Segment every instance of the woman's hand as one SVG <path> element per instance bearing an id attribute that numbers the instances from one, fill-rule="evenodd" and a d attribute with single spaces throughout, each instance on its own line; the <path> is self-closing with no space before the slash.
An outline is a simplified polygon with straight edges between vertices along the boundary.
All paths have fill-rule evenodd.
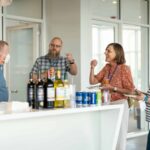
<path id="1" fill-rule="evenodd" d="M 90 64 L 91 66 L 91 68 L 95 68 L 95 67 L 97 64 L 97 60 L 95 59 L 93 60 L 92 60 Z"/>
<path id="2" fill-rule="evenodd" d="M 94 73 L 94 69 L 97 64 L 97 59 L 96 61 L 95 59 L 90 62 L 91 67 L 90 70 L 89 83 L 91 84 L 95 84 L 99 83 L 98 79 L 95 77 Z"/>
<path id="3" fill-rule="evenodd" d="M 114 87 L 109 84 L 103 84 L 102 90 L 103 89 L 104 90 L 108 90 L 113 91 Z"/>
<path id="4" fill-rule="evenodd" d="M 135 90 L 135 94 L 138 95 L 134 98 L 137 100 L 144 100 L 145 95 L 140 91 L 139 90 Z"/>

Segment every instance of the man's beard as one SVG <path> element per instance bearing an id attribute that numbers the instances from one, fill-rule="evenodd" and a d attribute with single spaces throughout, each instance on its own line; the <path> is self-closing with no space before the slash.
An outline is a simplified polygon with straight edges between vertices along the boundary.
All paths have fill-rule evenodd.
<path id="1" fill-rule="evenodd" d="M 50 49 L 48 54 L 50 58 L 56 58 L 60 56 L 60 52 L 55 51 L 51 50 Z"/>

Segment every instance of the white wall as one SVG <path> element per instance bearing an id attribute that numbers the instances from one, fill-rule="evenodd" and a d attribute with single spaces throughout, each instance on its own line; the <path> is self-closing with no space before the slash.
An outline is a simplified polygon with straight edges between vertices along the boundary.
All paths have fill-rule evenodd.
<path id="1" fill-rule="evenodd" d="M 46 33 L 47 40 L 46 44 L 48 49 L 49 40 L 50 41 L 54 36 L 58 36 L 62 38 L 64 44 L 61 55 L 62 54 L 64 57 L 67 52 L 71 52 L 73 55 L 76 61 L 78 68 L 78 75 L 74 77 L 74 82 L 75 82 L 77 86 L 77 90 L 81 89 L 80 88 L 80 65 L 81 61 L 80 52 L 80 0 L 46 0 Z"/>
<path id="2" fill-rule="evenodd" d="M 87 88 L 85 87 L 89 86 L 89 78 L 90 66 L 90 62 L 92 58 L 92 48 L 91 43 L 92 45 L 91 38 L 91 26 L 92 26 L 91 22 L 91 18 L 90 1 L 92 0 L 81 0 L 81 19 L 80 17 L 81 21 L 81 52 L 80 52 L 82 60 L 81 58 L 81 89 L 83 90 L 87 90 Z"/>

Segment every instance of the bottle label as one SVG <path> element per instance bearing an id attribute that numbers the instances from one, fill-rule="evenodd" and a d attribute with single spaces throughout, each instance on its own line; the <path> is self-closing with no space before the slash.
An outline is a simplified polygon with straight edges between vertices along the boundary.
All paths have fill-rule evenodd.
<path id="1" fill-rule="evenodd" d="M 66 100 L 70 100 L 70 91 L 69 87 L 65 87 L 64 90 L 64 99 Z"/>
<path id="2" fill-rule="evenodd" d="M 47 101 L 54 101 L 55 99 L 55 92 L 54 88 L 50 87 L 48 87 L 47 90 Z"/>
<path id="3" fill-rule="evenodd" d="M 104 104 L 109 104 L 110 102 L 110 95 L 109 90 L 104 90 L 103 93 L 103 98 Z"/>
<path id="4" fill-rule="evenodd" d="M 29 96 L 28 94 L 29 98 L 30 101 L 34 99 L 34 90 L 31 86 L 29 89 Z"/>
<path id="5" fill-rule="evenodd" d="M 64 100 L 64 87 L 57 87 L 56 90 L 56 100 Z"/>
<path id="6" fill-rule="evenodd" d="M 43 87 L 39 87 L 37 90 L 37 100 L 40 101 L 44 101 L 44 91 Z"/>

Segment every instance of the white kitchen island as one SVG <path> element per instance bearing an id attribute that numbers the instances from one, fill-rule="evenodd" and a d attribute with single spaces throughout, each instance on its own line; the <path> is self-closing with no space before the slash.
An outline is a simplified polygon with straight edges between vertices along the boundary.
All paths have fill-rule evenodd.
<path id="1" fill-rule="evenodd" d="M 119 135 L 124 109 L 124 103 L 102 106 L 79 108 L 58 109 L 54 110 L 43 110 L 31 112 L 15 113 L 4 114 L 0 115 L 0 149 L 3 150 L 116 150 L 116 147 Z"/>

